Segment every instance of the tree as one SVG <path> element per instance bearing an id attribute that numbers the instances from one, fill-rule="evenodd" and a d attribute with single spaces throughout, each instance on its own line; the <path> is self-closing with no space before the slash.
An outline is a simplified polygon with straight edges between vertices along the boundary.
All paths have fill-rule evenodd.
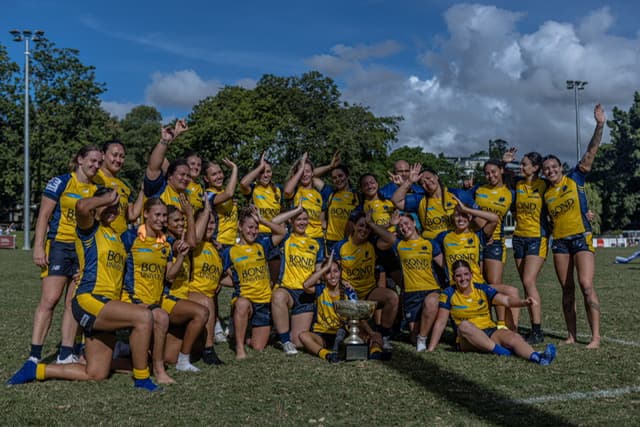
<path id="1" fill-rule="evenodd" d="M 119 123 L 121 130 L 119 138 L 126 147 L 126 153 L 125 164 L 122 171 L 122 177 L 132 188 L 136 193 L 139 189 L 144 175 L 149 153 L 159 140 L 162 116 L 154 107 L 141 105 L 133 108 Z"/>
<path id="2" fill-rule="evenodd" d="M 444 185 L 455 187 L 459 186 L 459 181 L 462 172 L 457 166 L 445 158 L 443 152 L 437 156 L 431 153 L 426 153 L 419 147 L 408 147 L 404 146 L 394 150 L 390 155 L 387 164 L 388 170 L 392 170 L 395 162 L 399 160 L 405 160 L 412 164 L 417 162 L 421 163 L 424 169 L 430 169 L 438 173 L 439 178 Z"/>
<path id="3" fill-rule="evenodd" d="M 631 226 L 637 228 L 640 224 L 638 217 L 640 213 L 640 92 L 635 92 L 634 101 L 628 112 L 623 111 L 615 107 L 613 111 L 613 119 L 606 122 L 610 129 L 611 143 L 602 145 L 596 157 L 590 178 L 602 199 L 602 229 L 607 230 L 620 229 Z"/>
<path id="4" fill-rule="evenodd" d="M 4 217 L 19 201 L 22 193 L 23 179 L 23 143 L 22 137 L 23 127 L 15 125 L 23 122 L 19 105 L 20 94 L 17 89 L 18 76 L 20 69 L 18 64 L 10 61 L 5 47 L 0 44 L 0 164 L 4 165 L 0 178 L 0 216 Z"/>
<path id="5" fill-rule="evenodd" d="M 489 157 L 492 159 L 496 159 L 501 160 L 504 154 L 508 148 L 508 142 L 502 139 L 497 139 L 493 140 L 489 140 Z"/>

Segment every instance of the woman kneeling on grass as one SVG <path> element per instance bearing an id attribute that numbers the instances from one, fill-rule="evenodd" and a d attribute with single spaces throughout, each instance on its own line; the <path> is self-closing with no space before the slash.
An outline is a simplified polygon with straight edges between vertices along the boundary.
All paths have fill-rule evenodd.
<path id="1" fill-rule="evenodd" d="M 556 351 L 554 344 L 548 344 L 543 353 L 536 352 L 519 334 L 507 329 L 497 329 L 497 325 L 490 319 L 490 304 L 496 304 L 508 307 L 527 307 L 538 303 L 531 296 L 524 300 L 501 294 L 487 284 L 471 283 L 472 275 L 470 266 L 465 260 L 457 260 L 452 267 L 455 285 L 444 290 L 441 295 L 438 316 L 433 328 L 432 338 L 427 351 L 434 351 L 439 341 L 450 314 L 457 328 L 459 350 L 464 351 L 474 351 L 489 352 L 499 355 L 508 356 L 514 354 L 529 361 L 543 365 L 548 365 L 555 359 Z"/>
<path id="2" fill-rule="evenodd" d="M 107 378 L 110 372 L 113 348 L 115 343 L 115 330 L 123 328 L 131 328 L 130 342 L 133 366 L 134 386 L 152 391 L 160 389 L 151 381 L 147 360 L 147 351 L 149 347 L 153 326 L 152 312 L 142 306 L 125 303 L 120 301 L 126 255 L 124 246 L 119 236 L 109 225 L 118 217 L 119 205 L 119 197 L 117 192 L 110 188 L 103 187 L 96 191 L 93 197 L 79 200 L 76 205 L 77 234 L 76 247 L 82 272 L 72 305 L 73 316 L 82 327 L 86 338 L 85 356 L 87 363 L 58 364 L 44 365 L 30 358 L 18 372 L 9 380 L 7 384 L 18 384 L 51 378 L 73 380 L 102 380 Z"/>
<path id="3" fill-rule="evenodd" d="M 335 311 L 333 303 L 346 298 L 343 287 L 349 287 L 352 293 L 356 293 L 350 286 L 341 281 L 341 268 L 340 263 L 333 261 L 333 253 L 324 261 L 320 268 L 313 273 L 303 284 L 305 293 L 315 294 L 316 300 L 316 308 L 315 319 L 311 330 L 300 333 L 300 339 L 307 351 L 331 363 L 339 362 L 340 358 L 335 347 L 336 336 L 343 323 Z M 360 325 L 363 335 L 369 342 L 369 359 L 384 359 L 382 351 L 382 336 L 371 329 L 367 321 L 361 321 Z M 324 283 L 317 283 L 323 278 Z"/>

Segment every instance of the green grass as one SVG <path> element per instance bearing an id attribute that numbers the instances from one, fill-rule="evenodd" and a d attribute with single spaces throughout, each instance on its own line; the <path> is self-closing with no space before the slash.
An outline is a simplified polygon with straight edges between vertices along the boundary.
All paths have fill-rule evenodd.
<path id="1" fill-rule="evenodd" d="M 218 346 L 218 351 L 226 366 L 210 367 L 197 363 L 203 370 L 200 374 L 184 374 L 169 370 L 179 384 L 165 387 L 165 393 L 154 395 L 133 389 L 131 377 L 119 373 L 102 383 L 54 381 L 0 388 L 0 410 L 4 425 L 45 424 L 142 424 L 291 425 L 512 425 L 518 423 L 533 425 L 637 425 L 640 414 L 640 392 L 617 396 L 527 404 L 517 400 L 535 397 L 640 386 L 640 347 L 606 340 L 611 339 L 640 342 L 640 312 L 637 308 L 637 279 L 640 263 L 613 265 L 614 256 L 631 253 L 632 249 L 600 249 L 597 254 L 596 287 L 601 300 L 603 343 L 601 350 L 589 351 L 584 348 L 585 338 L 576 346 L 562 346 L 564 324 L 560 310 L 560 291 L 550 261 L 545 266 L 538 283 L 543 299 L 544 328 L 560 333 L 548 335 L 547 342 L 558 344 L 558 359 L 549 367 L 540 367 L 519 359 L 451 352 L 449 344 L 441 344 L 434 354 L 417 354 L 409 344 L 397 342 L 391 362 L 355 362 L 332 365 L 306 354 L 289 357 L 271 347 L 262 353 L 250 352 L 248 360 L 238 363 L 227 346 Z M 0 254 L 2 327 L 0 331 L 0 380 L 5 381 L 23 362 L 28 352 L 33 312 L 39 297 L 38 269 L 32 265 L 30 252 L 19 250 L 1 250 Z M 59 336 L 60 312 L 60 307 L 45 346 L 46 356 L 53 356 Z M 589 333 L 583 306 L 578 304 L 579 333 Z M 511 259 L 504 274 L 508 283 L 518 284 Z M 222 316 L 228 316 L 228 304 L 221 304 Z"/>

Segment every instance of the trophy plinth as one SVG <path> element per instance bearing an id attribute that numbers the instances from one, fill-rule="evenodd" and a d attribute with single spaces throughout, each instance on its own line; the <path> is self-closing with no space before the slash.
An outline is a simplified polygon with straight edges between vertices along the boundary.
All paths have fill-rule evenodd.
<path id="1" fill-rule="evenodd" d="M 362 320 L 367 320 L 374 314 L 377 304 L 375 301 L 358 300 L 342 300 L 334 302 L 334 309 L 341 319 L 347 323 L 349 335 L 345 338 L 342 344 L 344 348 L 344 359 L 348 361 L 353 360 L 364 360 L 368 358 L 368 345 L 359 335 L 359 322 Z"/>

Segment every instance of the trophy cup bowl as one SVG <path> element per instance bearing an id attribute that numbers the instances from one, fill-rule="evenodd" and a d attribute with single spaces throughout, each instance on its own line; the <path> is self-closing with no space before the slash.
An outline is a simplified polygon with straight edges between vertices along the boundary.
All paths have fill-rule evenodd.
<path id="1" fill-rule="evenodd" d="M 377 301 L 357 300 L 340 300 L 334 302 L 334 308 L 339 317 L 348 324 L 349 336 L 345 337 L 344 344 L 347 345 L 352 345 L 365 344 L 364 340 L 359 335 L 359 328 L 358 323 L 362 320 L 368 320 L 373 314 L 377 306 Z"/>

